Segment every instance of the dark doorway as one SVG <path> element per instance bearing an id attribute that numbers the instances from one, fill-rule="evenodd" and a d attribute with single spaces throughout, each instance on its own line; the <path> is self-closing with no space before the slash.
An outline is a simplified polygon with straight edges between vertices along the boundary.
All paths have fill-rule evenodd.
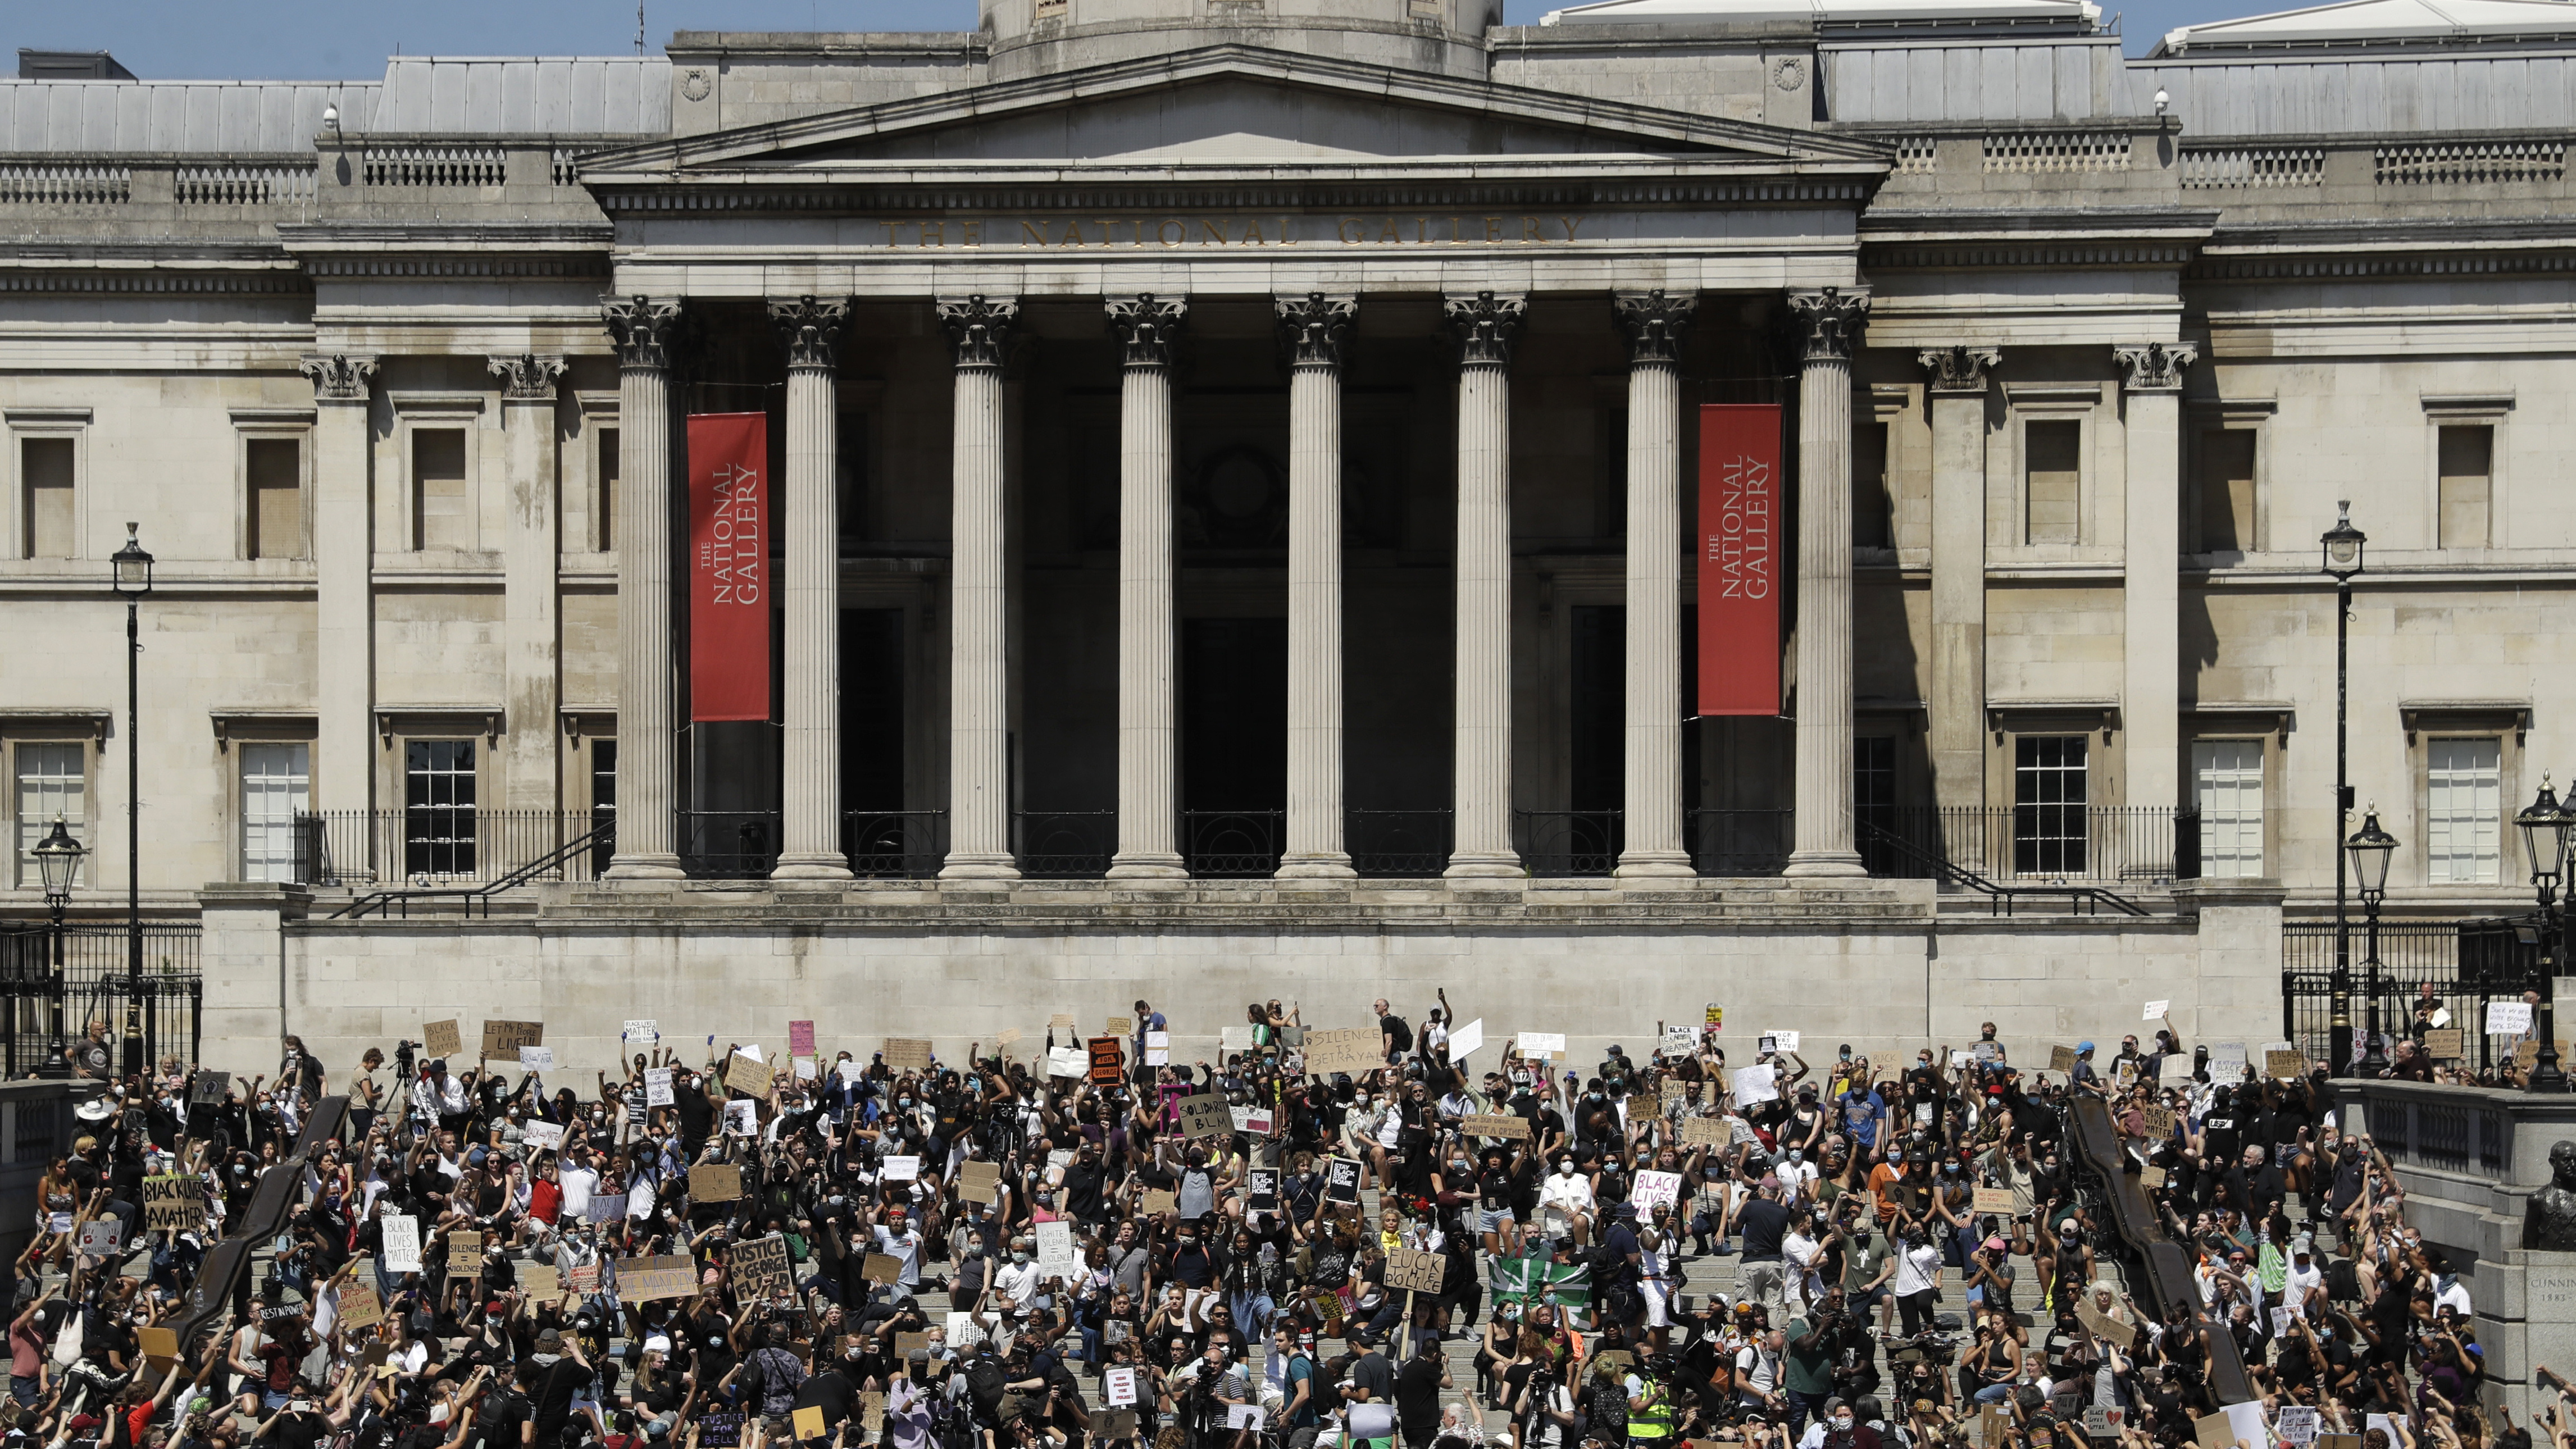
<path id="1" fill-rule="evenodd" d="M 1534 812 L 1525 817 L 1523 852 L 1532 870 L 1540 875 L 1577 876 L 1606 875 L 1615 867 L 1623 842 L 1620 813 L 1624 795 L 1624 605 L 1577 605 L 1570 612 L 1568 699 L 1568 809 L 1563 812 Z"/>
<path id="2" fill-rule="evenodd" d="M 899 608 L 843 610 L 840 635 L 842 804 L 845 812 L 901 811 L 905 802 L 903 613 Z"/>
<path id="3" fill-rule="evenodd" d="M 1182 847 L 1194 875 L 1266 875 L 1275 870 L 1282 845 L 1286 799 L 1287 624 L 1284 618 L 1186 620 L 1182 625 L 1180 684 Z"/>

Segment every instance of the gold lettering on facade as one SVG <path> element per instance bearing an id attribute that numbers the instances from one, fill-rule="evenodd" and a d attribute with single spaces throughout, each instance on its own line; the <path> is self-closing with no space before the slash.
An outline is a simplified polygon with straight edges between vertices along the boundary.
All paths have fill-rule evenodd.
<path id="1" fill-rule="evenodd" d="M 1570 216 L 1559 216 L 1559 220 L 1565 227 L 1568 241 L 1572 242 L 1575 238 L 1577 222 L 1577 218 Z"/>
<path id="2" fill-rule="evenodd" d="M 1157 229 L 1157 239 L 1164 247 L 1174 247 L 1182 245 L 1187 239 L 1187 229 L 1185 224 L 1177 220 L 1166 220 L 1159 223 Z"/>
<path id="3" fill-rule="evenodd" d="M 1502 218 L 1498 216 L 1489 216 L 1484 218 L 1484 240 L 1489 243 L 1498 243 L 1503 240 L 1501 228 Z"/>
<path id="4" fill-rule="evenodd" d="M 1043 223 L 1025 220 L 1021 221 L 1022 235 L 1021 239 L 1024 244 L 1044 246 L 1047 241 Z"/>
<path id="5" fill-rule="evenodd" d="M 1122 219 L 1129 232 L 1121 239 L 1119 218 L 1089 218 L 1100 229 L 1095 237 L 1083 234 L 1083 218 L 1022 217 L 968 220 L 953 218 L 912 222 L 882 221 L 885 247 L 982 247 L 987 226 L 1018 227 L 1017 247 L 1054 249 L 1119 246 L 1163 248 L 1298 245 L 1300 230 L 1333 238 L 1347 246 L 1547 246 L 1559 244 L 1539 215 L 1519 214 L 1517 234 L 1510 229 L 1511 215 L 1433 217 L 1416 214 L 1410 239 L 1404 235 L 1401 215 L 1380 215 L 1373 230 L 1367 216 L 1313 217 L 1277 216 L 1275 228 L 1262 218 L 1208 216 Z M 1587 216 L 1559 215 L 1565 242 L 1574 242 Z M 1432 222 L 1446 221 L 1447 236 L 1433 238 Z M 915 229 L 907 244 L 902 228 Z"/>
<path id="6" fill-rule="evenodd" d="M 1539 218 L 1525 215 L 1521 219 L 1522 227 L 1520 240 L 1524 243 L 1544 244 L 1545 240 Z"/>
<path id="7" fill-rule="evenodd" d="M 940 246 L 944 246 L 944 223 L 924 222 L 918 224 L 917 246 L 924 248 Z"/>

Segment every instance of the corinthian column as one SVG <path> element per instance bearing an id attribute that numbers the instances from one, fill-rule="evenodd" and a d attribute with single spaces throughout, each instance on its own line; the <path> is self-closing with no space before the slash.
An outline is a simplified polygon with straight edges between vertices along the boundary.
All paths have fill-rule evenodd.
<path id="1" fill-rule="evenodd" d="M 1355 297 L 1312 294 L 1274 299 L 1282 340 L 1290 354 L 1290 526 L 1288 574 L 1287 833 L 1279 877 L 1350 878 L 1355 874 L 1344 846 L 1345 783 L 1342 631 L 1340 365 L 1356 309 Z"/>
<path id="2" fill-rule="evenodd" d="M 841 843 L 839 764 L 837 445 L 836 357 L 850 309 L 847 300 L 770 299 L 768 314 L 787 352 L 785 516 L 790 520 L 784 583 L 784 735 L 781 853 L 771 876 L 786 879 L 847 879 L 851 874 Z"/>
<path id="3" fill-rule="evenodd" d="M 937 301 L 937 312 L 955 358 L 952 499 L 950 847 L 941 874 L 944 879 L 1006 879 L 1018 876 L 1009 845 L 1005 519 L 1005 448 L 1002 366 L 1009 330 L 1018 318 L 1017 299 L 975 296 Z"/>
<path id="4" fill-rule="evenodd" d="M 1180 880 L 1187 874 L 1176 846 L 1177 731 L 1175 689 L 1175 621 L 1170 368 L 1187 300 L 1142 294 L 1106 302 L 1109 325 L 1123 351 L 1120 498 L 1118 848 L 1107 875 L 1120 880 Z"/>
<path id="5" fill-rule="evenodd" d="M 620 477 L 614 533 L 618 547 L 620 659 L 616 841 L 608 879 L 678 879 L 684 874 L 675 847 L 671 509 L 677 351 L 685 319 L 680 300 L 639 297 L 606 301 L 602 313 L 620 354 Z"/>
<path id="6" fill-rule="evenodd" d="M 1617 869 L 1619 877 L 1690 877 L 1696 873 L 1682 841 L 1679 592 L 1681 542 L 1679 501 L 1680 419 L 1678 348 L 1696 308 L 1696 295 L 1673 296 L 1655 291 L 1614 295 L 1614 316 L 1628 338 L 1631 362 L 1628 417 L 1625 654 L 1624 846 Z"/>
<path id="7" fill-rule="evenodd" d="M 1854 876 L 1865 872 L 1853 843 L 1852 796 L 1853 693 L 1850 440 L 1851 428 L 1850 362 L 1869 309 L 1869 294 L 1826 287 L 1820 292 L 1790 294 L 1789 304 L 1806 326 L 1799 409 L 1799 587 L 1796 657 L 1796 807 L 1794 848 L 1785 872 L 1793 876 Z"/>
<path id="8" fill-rule="evenodd" d="M 1518 877 L 1523 867 L 1511 841 L 1510 518 L 1510 365 L 1512 346 L 1527 309 L 1525 296 L 1484 291 L 1444 299 L 1444 314 L 1460 345 L 1457 466 L 1453 848 L 1447 878 Z"/>

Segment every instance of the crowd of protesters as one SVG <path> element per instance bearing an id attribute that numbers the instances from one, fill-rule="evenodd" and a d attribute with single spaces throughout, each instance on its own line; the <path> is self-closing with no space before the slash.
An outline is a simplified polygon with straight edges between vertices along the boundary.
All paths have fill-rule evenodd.
<path id="1" fill-rule="evenodd" d="M 412 1041 L 329 1068 L 290 1036 L 277 1075 L 221 1085 L 172 1065 L 116 1082 L 98 1031 L 74 1064 L 108 1086 L 40 1185 L 35 1241 L 19 1259 L 8 1432 L 26 1446 L 330 1449 L 1078 1449 L 1092 1442 L 1165 1448 L 1658 1449 L 1666 1440 L 1796 1449 L 2301 1443 L 2343 1433 L 2363 1449 L 2570 1445 L 2561 1399 L 2537 1426 L 2490 1407 L 2467 1288 L 2407 1223 L 2398 1182 L 2367 1136 L 2340 1131 L 2331 1080 L 2159 1030 L 2104 1054 L 2086 1040 L 2039 1064 L 2011 1061 L 1993 1031 L 1878 1061 L 1769 1036 L 1731 1065 L 1714 1026 L 1664 1027 L 1587 1065 L 1501 1035 L 1468 1044 L 1444 993 L 1416 1022 L 1375 1001 L 1373 1067 L 1310 1072 L 1300 1011 L 1256 1002 L 1241 1023 L 1173 1024 L 1140 1000 L 1105 1042 L 1063 1026 L 923 1065 L 926 1048 L 807 1056 L 638 1040 L 622 1070 L 589 1079 L 430 1056 Z M 290 1213 L 195 1342 L 167 1342 L 200 1266 L 272 1170 L 295 1173 Z M 2136 1192 L 2194 1271 L 2197 1301 L 2155 1301 L 2112 1197 Z M 145 1221 L 147 1179 L 201 1181 L 203 1223 L 186 1231 Z M 2117 1167 L 2084 1148 L 2077 1119 L 2109 1123 Z M 2232 1357 L 2253 1397 L 2222 1403 Z M 335 1135 L 290 1168 L 307 1127 Z"/>

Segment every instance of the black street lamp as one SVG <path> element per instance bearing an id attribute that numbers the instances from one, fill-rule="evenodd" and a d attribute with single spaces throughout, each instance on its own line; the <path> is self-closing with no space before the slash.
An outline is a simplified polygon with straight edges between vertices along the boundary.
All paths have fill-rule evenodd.
<path id="1" fill-rule="evenodd" d="M 69 834 L 64 818 L 58 815 L 48 836 L 33 848 L 51 918 L 51 997 L 56 1015 L 51 1028 L 58 1037 L 61 1030 L 60 1012 L 63 996 L 64 941 L 63 917 L 86 850 Z M 18 1073 L 18 1003 L 14 997 L 6 1002 L 5 1039 L 5 1072 L 13 1078 Z"/>
<path id="2" fill-rule="evenodd" d="M 2539 953 L 2540 977 L 2536 1018 L 2537 1055 L 2525 1087 L 2531 1092 L 2564 1092 L 2568 1082 L 2561 1068 L 2554 1037 L 2554 978 L 2563 970 L 2568 943 L 2566 912 L 2558 907 L 2558 892 L 2572 828 L 2576 828 L 2576 814 L 2557 798 L 2547 774 L 2533 804 L 2516 816 L 2538 901 L 2543 937 Z"/>
<path id="3" fill-rule="evenodd" d="M 2348 500 L 2339 502 L 2339 522 L 2322 536 L 2323 571 L 2337 581 L 2336 831 L 2338 835 L 2353 806 L 2353 790 L 2348 780 L 2347 704 L 2348 700 L 2348 626 L 2351 610 L 2351 579 L 2363 572 L 2366 536 L 2350 524 Z M 2338 1077 L 2350 1073 L 2352 1062 L 2350 943 L 2346 903 L 2346 864 L 2344 852 L 2336 851 L 2335 958 L 2330 984 L 2333 999 L 2330 1045 L 2331 1072 Z"/>
<path id="4" fill-rule="evenodd" d="M 113 591 L 128 603 L 128 737 L 129 890 L 127 1010 L 123 1073 L 130 1076 L 143 1072 L 139 1000 L 143 975 L 143 939 L 139 903 L 139 811 L 141 790 L 139 771 L 139 602 L 151 593 L 154 557 L 139 544 L 138 525 L 129 521 L 129 540 L 113 557 Z"/>
<path id="5" fill-rule="evenodd" d="M 2377 1077 L 2389 1067 L 2384 1052 L 2381 1015 L 2381 963 L 2379 953 L 2378 921 L 2392 855 L 2399 842 L 2381 827 L 2373 805 L 2366 813 L 2364 823 L 2343 845 L 2366 912 L 2365 992 L 2368 1004 L 2366 1049 L 2355 1068 L 2356 1076 Z"/>

